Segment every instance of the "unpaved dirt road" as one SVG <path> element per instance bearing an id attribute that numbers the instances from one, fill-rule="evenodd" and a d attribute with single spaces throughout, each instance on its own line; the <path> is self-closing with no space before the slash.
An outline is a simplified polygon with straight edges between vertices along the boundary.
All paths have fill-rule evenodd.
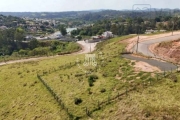
<path id="1" fill-rule="evenodd" d="M 71 54 L 62 55 L 58 55 L 54 56 L 44 57 L 32 58 L 26 59 L 16 60 L 4 62 L 0 62 L 0 66 L 10 64 L 24 62 L 32 61 L 39 60 L 43 60 L 44 59 L 57 57 L 62 56 L 72 55 L 83 54 L 88 53 L 94 51 L 97 43 L 86 43 L 83 41 L 79 41 L 76 43 L 80 44 L 80 45 L 82 48 L 82 50 Z"/>

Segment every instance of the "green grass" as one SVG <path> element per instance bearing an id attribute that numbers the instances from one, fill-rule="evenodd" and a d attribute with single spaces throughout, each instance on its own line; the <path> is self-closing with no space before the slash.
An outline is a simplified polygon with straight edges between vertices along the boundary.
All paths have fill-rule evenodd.
<path id="1" fill-rule="evenodd" d="M 179 89 L 180 84 L 179 81 L 175 83 L 166 77 L 168 79 L 161 79 L 157 80 L 153 73 L 138 72 L 134 72 L 131 61 L 120 57 L 120 53 L 124 48 L 126 46 L 118 41 L 134 36 L 125 36 L 123 37 L 116 38 L 97 44 L 97 50 L 92 53 L 96 54 L 97 67 L 84 67 L 83 64 L 85 55 L 81 55 L 61 56 L 53 58 L 49 58 L 39 61 L 35 61 L 1 66 L 0 73 L 0 113 L 0 119 L 39 119 L 43 120 L 56 119 L 61 119 L 63 120 L 68 119 L 68 115 L 65 109 L 61 108 L 61 107 L 46 88 L 37 78 L 37 74 L 41 75 L 42 78 L 61 99 L 70 114 L 71 114 L 75 117 L 83 117 L 80 119 L 90 119 L 86 114 L 86 108 L 90 111 L 92 119 L 142 119 L 142 117 L 145 119 L 161 119 L 164 115 L 168 115 L 168 117 L 177 118 L 179 117 L 180 110 L 178 108 L 180 107 Z M 94 82 L 92 87 L 90 87 L 88 81 L 89 75 L 97 75 L 98 79 Z M 77 105 L 74 102 L 75 98 L 81 98 L 83 102 Z M 91 70 L 92 74 L 86 74 L 84 70 Z M 76 63 L 77 57 L 82 63 Z M 103 88 L 106 91 L 101 92 Z M 122 94 L 122 96 L 118 97 L 116 96 Z M 120 79 L 117 79 L 117 74 Z M 178 81 L 180 76 L 178 74 Z M 102 52 L 102 55 L 98 54 Z"/>

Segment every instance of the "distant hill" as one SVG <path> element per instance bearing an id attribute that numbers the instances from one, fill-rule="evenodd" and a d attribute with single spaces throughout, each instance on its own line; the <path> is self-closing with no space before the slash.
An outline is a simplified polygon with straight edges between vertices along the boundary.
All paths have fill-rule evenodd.
<path id="1" fill-rule="evenodd" d="M 108 10 L 102 9 L 96 10 L 78 11 L 59 12 L 0 12 L 0 14 L 7 16 L 11 15 L 12 16 L 21 17 L 38 18 L 54 19 L 63 18 L 76 18 L 88 21 L 96 20 L 100 20 L 106 18 L 126 17 L 149 17 L 151 13 L 151 17 L 154 17 L 162 15 L 173 15 L 178 13 L 179 15 L 180 11 L 179 9 L 172 10 L 174 9 L 160 9 L 152 8 L 151 11 L 149 11 L 143 10 L 145 11 L 138 10 L 140 11 L 132 10 Z M 148 11 L 148 15 L 147 13 Z"/>
<path id="2" fill-rule="evenodd" d="M 0 26 L 12 27 L 16 27 L 19 25 L 17 24 L 25 23 L 25 21 L 21 18 L 12 16 L 8 16 L 0 15 Z"/>

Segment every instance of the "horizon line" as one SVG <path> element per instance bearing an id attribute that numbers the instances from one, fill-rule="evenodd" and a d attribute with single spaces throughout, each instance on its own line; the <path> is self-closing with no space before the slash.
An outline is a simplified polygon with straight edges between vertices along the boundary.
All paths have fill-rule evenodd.
<path id="1" fill-rule="evenodd" d="M 86 12 L 93 11 L 104 11 L 108 10 L 119 11 L 130 11 L 134 9 L 118 9 L 120 10 L 114 9 L 93 9 L 91 10 L 74 10 L 60 11 L 0 11 L 2 14 L 2 12 L 7 13 L 7 12 L 16 13 L 14 12 L 21 13 L 19 12 L 25 13 L 29 12 L 34 13 L 32 12 L 36 13 L 47 12 L 47 13 L 56 12 L 56 13 L 61 12 L 84 12 L 88 11 Z M 180 10 L 180 8 L 149 8 L 152 9 L 157 9 L 161 10 L 165 9 L 174 10 L 178 10 L 176 9 Z"/>

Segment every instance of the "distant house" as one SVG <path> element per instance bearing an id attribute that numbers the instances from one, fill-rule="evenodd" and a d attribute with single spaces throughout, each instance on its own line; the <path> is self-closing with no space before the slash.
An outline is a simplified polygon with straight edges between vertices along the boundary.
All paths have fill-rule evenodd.
<path id="1" fill-rule="evenodd" d="M 34 37 L 35 36 L 29 35 L 28 34 L 25 38 L 25 40 L 32 40 Z"/>
<path id="2" fill-rule="evenodd" d="M 166 30 L 160 30 L 160 32 L 166 32 Z"/>
<path id="3" fill-rule="evenodd" d="M 4 30 L 9 29 L 5 26 L 0 26 L 0 30 Z"/>
<path id="4" fill-rule="evenodd" d="M 94 40 L 102 39 L 102 36 L 98 35 L 100 36 L 93 36 L 91 37 L 93 41 Z"/>
<path id="5" fill-rule="evenodd" d="M 144 21 L 144 24 L 149 24 L 151 22 L 149 21 Z"/>
<path id="6" fill-rule="evenodd" d="M 106 39 L 107 38 L 111 38 L 115 36 L 111 33 L 113 32 L 107 31 L 103 33 L 102 36 L 102 37 Z"/>
<path id="7" fill-rule="evenodd" d="M 152 30 L 146 30 L 145 34 L 149 34 L 158 32 L 158 30 L 154 30 L 150 29 Z M 159 30 L 159 32 L 166 32 L 166 30 Z"/>
<path id="8" fill-rule="evenodd" d="M 149 34 L 158 32 L 158 30 L 154 30 L 150 29 L 152 30 L 146 30 L 145 34 Z"/>
<path id="9" fill-rule="evenodd" d="M 168 24 L 167 20 L 166 22 L 156 22 L 156 26 L 157 28 L 160 24 L 164 26 L 165 26 L 169 25 Z"/>
<path id="10" fill-rule="evenodd" d="M 73 30 L 77 30 L 77 28 L 67 28 L 66 30 L 68 35 L 71 35 L 71 33 Z"/>
<path id="11" fill-rule="evenodd" d="M 149 30 L 146 30 L 145 34 L 150 34 L 155 32 L 155 30 L 151 30 L 153 29 Z"/>

